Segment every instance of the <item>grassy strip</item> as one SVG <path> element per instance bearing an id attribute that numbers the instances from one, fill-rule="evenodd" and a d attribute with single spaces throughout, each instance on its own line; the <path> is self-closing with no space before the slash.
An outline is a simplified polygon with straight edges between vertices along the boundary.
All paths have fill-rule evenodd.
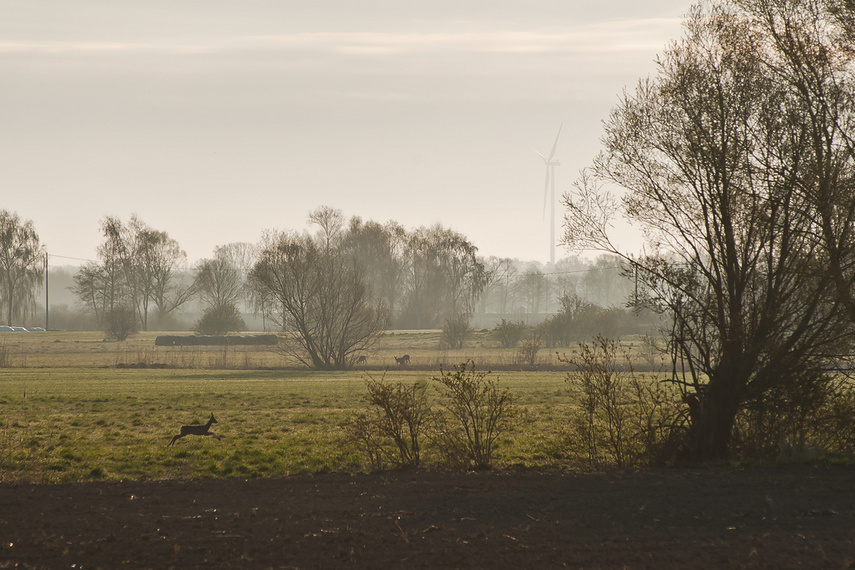
<path id="1" fill-rule="evenodd" d="M 122 342 L 105 342 L 103 332 L 55 332 L 43 333 L 0 333 L 0 367 L 24 368 L 63 367 L 165 366 L 174 368 L 243 370 L 270 368 L 304 368 L 272 347 L 241 346 L 195 346 L 161 347 L 155 346 L 156 332 L 139 333 Z M 437 371 L 440 365 L 448 366 L 471 360 L 482 365 L 498 368 L 519 366 L 524 361 L 517 348 L 501 348 L 490 331 L 472 331 L 463 348 L 452 350 L 441 348 L 439 331 L 388 331 L 366 355 L 367 367 L 378 370 L 399 368 L 394 361 L 395 356 L 410 355 L 412 367 Z M 557 354 L 571 352 L 576 346 L 565 348 L 540 350 L 535 359 L 535 366 L 546 367 L 560 366 Z M 640 337 L 625 338 L 626 346 L 640 346 Z"/>
<path id="2" fill-rule="evenodd" d="M 282 476 L 296 473 L 362 469 L 362 459 L 342 443 L 341 422 L 365 407 L 363 373 L 358 371 L 335 373 L 271 370 L 127 369 L 84 367 L 0 369 L 0 482 L 54 482 L 92 480 L 127 480 L 173 478 Z M 526 413 L 520 425 L 498 442 L 499 465 L 539 466 L 551 462 L 571 400 L 561 372 L 502 372 L 500 381 L 511 389 Z M 219 422 L 210 430 L 223 438 L 186 437 L 170 448 L 166 446 L 182 424 L 204 422 L 212 411 Z M 386 379 L 410 382 L 431 377 L 432 372 L 391 370 Z"/>

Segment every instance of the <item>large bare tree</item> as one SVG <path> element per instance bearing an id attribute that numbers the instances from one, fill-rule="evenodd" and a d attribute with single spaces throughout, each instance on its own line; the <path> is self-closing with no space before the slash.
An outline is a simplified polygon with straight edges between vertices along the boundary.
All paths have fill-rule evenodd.
<path id="1" fill-rule="evenodd" d="M 371 347 L 388 324 L 388 313 L 384 306 L 373 302 L 360 265 L 325 239 L 316 240 L 309 236 L 286 233 L 269 235 L 261 245 L 259 258 L 250 275 L 255 289 L 266 293 L 265 297 L 273 299 L 280 310 L 273 313 L 284 331 L 291 334 L 282 340 L 284 350 L 301 362 L 311 367 L 327 370 L 348 368 L 353 364 L 357 353 Z"/>
<path id="2" fill-rule="evenodd" d="M 762 3 L 745 1 L 703 3 L 693 8 L 686 21 L 684 38 L 672 43 L 659 61 L 659 73 L 625 94 L 605 124 L 604 149 L 591 170 L 578 181 L 576 194 L 566 196 L 565 242 L 573 246 L 599 249 L 618 255 L 638 270 L 644 294 L 636 302 L 670 315 L 674 380 L 682 387 L 690 416 L 685 452 L 698 460 L 727 458 L 737 415 L 773 391 L 804 382 L 825 382 L 825 371 L 852 349 L 853 321 L 846 316 L 852 269 L 851 216 L 835 209 L 850 206 L 852 161 L 845 141 L 853 134 L 845 121 L 836 123 L 834 144 L 816 126 L 831 117 L 810 119 L 829 110 L 817 88 L 832 85 L 813 76 L 810 83 L 787 75 L 826 65 L 821 58 L 835 56 L 837 73 L 851 73 L 851 54 L 825 39 L 793 59 L 771 25 L 798 35 L 803 24 L 808 31 L 835 25 L 810 1 L 766 0 Z M 620 212 L 645 231 L 647 252 L 631 254 L 613 242 L 610 221 Z M 834 88 L 843 100 L 851 100 L 851 85 L 840 81 Z M 824 229 L 823 207 L 831 207 L 831 234 Z M 814 64 L 798 67 L 797 58 L 813 58 Z"/>

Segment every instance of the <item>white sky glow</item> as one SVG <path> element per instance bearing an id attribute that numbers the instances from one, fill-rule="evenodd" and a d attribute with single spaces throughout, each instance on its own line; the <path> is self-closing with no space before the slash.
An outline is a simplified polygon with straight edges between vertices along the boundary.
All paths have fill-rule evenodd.
<path id="1" fill-rule="evenodd" d="M 27 1 L 0 1 L 0 206 L 33 221 L 50 254 L 77 259 L 94 259 L 100 242 L 99 221 L 109 214 L 127 220 L 132 213 L 178 240 L 192 262 L 211 255 L 216 246 L 238 241 L 257 242 L 265 229 L 304 229 L 307 213 L 323 204 L 342 209 L 345 215 L 380 221 L 396 220 L 409 229 L 439 223 L 463 233 L 486 255 L 548 261 L 549 225 L 543 218 L 543 162 L 533 151 L 547 153 L 560 123 L 564 125 L 557 149 L 556 194 L 560 196 L 598 151 L 601 123 L 623 90 L 655 71 L 655 59 L 669 41 L 681 35 L 680 22 L 692 3 L 684 0 L 576 2 L 497 0 L 493 2 L 436 0 L 427 6 L 403 1 L 263 1 Z"/>

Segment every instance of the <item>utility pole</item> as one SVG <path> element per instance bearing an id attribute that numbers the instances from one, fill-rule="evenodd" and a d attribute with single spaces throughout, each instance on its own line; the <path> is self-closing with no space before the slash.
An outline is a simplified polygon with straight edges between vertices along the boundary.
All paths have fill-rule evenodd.
<path id="1" fill-rule="evenodd" d="M 44 267 L 45 265 L 45 331 L 49 330 L 49 254 L 45 251 Z"/>

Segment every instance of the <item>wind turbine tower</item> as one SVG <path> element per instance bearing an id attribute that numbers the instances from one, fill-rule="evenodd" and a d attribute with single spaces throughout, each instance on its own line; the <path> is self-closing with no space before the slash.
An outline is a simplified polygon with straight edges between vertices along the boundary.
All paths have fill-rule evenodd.
<path id="1" fill-rule="evenodd" d="M 543 159 L 546 170 L 543 213 L 544 219 L 546 214 L 547 199 L 549 201 L 550 207 L 550 263 L 554 268 L 555 260 L 555 179 L 554 167 L 560 166 L 560 162 L 554 159 L 558 141 L 563 123 L 559 126 L 558 132 L 548 157 L 536 151 L 535 152 Z"/>

